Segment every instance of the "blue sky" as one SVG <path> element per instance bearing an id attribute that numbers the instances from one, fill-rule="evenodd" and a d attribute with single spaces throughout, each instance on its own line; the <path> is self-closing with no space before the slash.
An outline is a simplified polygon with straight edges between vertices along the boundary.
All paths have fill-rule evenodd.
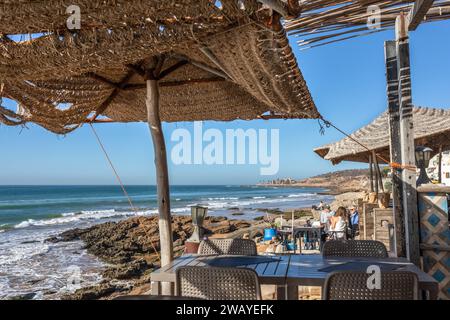
<path id="1" fill-rule="evenodd" d="M 346 131 L 351 132 L 368 123 L 386 108 L 385 74 L 383 42 L 393 38 L 393 30 L 308 50 L 300 51 L 295 43 L 295 38 L 290 39 L 304 76 L 317 106 L 322 115 Z M 27 128 L 0 126 L 0 184 L 116 184 L 115 179 L 89 127 L 85 126 L 66 136 L 58 136 L 30 123 Z M 237 121 L 228 123 L 206 122 L 203 128 L 232 129 L 264 128 L 280 130 L 280 170 L 276 176 L 260 176 L 260 165 L 174 165 L 169 161 L 170 179 L 172 184 L 251 184 L 263 179 L 282 177 L 300 178 L 341 169 L 365 167 L 354 163 L 345 163 L 335 166 L 317 156 L 312 149 L 323 144 L 341 139 L 342 135 L 331 128 L 327 129 L 325 135 L 320 136 L 317 120 L 280 120 L 260 121 Z M 414 105 L 445 108 L 450 108 L 450 21 L 422 24 L 411 36 L 412 93 Z M 130 124 L 97 124 L 96 128 L 125 184 L 155 184 L 152 143 L 146 123 Z M 163 124 L 169 153 L 174 144 L 170 140 L 170 135 L 175 128 L 193 128 L 191 123 Z"/>

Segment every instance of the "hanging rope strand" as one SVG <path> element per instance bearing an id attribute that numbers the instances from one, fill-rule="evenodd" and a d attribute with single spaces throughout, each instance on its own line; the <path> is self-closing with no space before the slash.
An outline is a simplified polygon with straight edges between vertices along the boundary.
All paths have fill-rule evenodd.
<path id="1" fill-rule="evenodd" d="M 106 158 L 109 163 L 110 166 L 113 171 L 116 178 L 121 188 L 129 203 L 132 210 L 136 212 L 136 210 L 129 195 L 128 194 L 123 184 L 121 179 L 116 170 L 106 150 L 92 123 L 89 123 L 90 126 Z"/>
<path id="2" fill-rule="evenodd" d="M 133 205 L 131 198 L 126 190 L 126 189 L 122 181 L 105 148 L 103 144 L 92 123 L 89 123 L 93 133 L 109 164 L 114 173 L 115 176 L 123 192 L 129 203 L 132 210 L 136 213 L 138 213 L 138 212 L 137 208 Z M 161 262 L 161 259 L 159 253 L 156 249 L 152 241 L 150 241 L 152 248 L 156 254 L 159 262 Z"/>

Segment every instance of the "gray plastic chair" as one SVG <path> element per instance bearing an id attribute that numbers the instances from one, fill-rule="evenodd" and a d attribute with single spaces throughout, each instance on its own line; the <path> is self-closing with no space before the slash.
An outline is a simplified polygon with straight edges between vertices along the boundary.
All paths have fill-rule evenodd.
<path id="1" fill-rule="evenodd" d="M 247 239 L 210 239 L 201 241 L 198 250 L 198 255 L 251 255 L 249 256 L 257 255 L 257 249 L 256 244 L 254 241 Z"/>
<path id="2" fill-rule="evenodd" d="M 327 258 L 334 257 L 362 257 L 383 258 L 387 258 L 388 256 L 387 250 L 383 243 L 378 241 L 372 240 L 329 240 L 324 243 L 322 251 L 322 255 Z"/>
<path id="3" fill-rule="evenodd" d="M 322 300 L 419 300 L 418 287 L 418 279 L 415 273 L 404 271 L 381 272 L 381 284 L 380 289 L 368 289 L 367 280 L 372 275 L 365 272 L 340 271 L 331 273 L 327 278 L 322 293 Z"/>
<path id="4" fill-rule="evenodd" d="M 176 271 L 176 291 L 178 296 L 197 298 L 211 300 L 261 300 L 261 294 L 258 276 L 254 270 L 245 268 L 198 267 L 191 266 L 179 267 Z"/>

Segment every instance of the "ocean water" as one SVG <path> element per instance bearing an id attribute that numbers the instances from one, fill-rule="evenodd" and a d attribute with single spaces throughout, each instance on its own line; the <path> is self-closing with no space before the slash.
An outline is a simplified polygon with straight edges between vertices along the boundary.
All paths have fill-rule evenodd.
<path id="1" fill-rule="evenodd" d="M 57 299 L 60 295 L 74 290 L 79 287 L 91 285 L 101 281 L 100 272 L 105 265 L 95 257 L 85 252 L 82 241 L 77 241 L 52 244 L 44 240 L 72 228 L 84 228 L 107 221 L 117 221 L 131 216 L 156 214 L 156 188 L 152 186 L 126 186 L 127 191 L 136 210 L 132 210 L 128 201 L 119 186 L 0 186 L 0 299 L 23 297 L 35 299 Z M 310 206 L 321 201 L 331 201 L 333 197 L 317 193 L 325 190 L 314 188 L 266 187 L 259 186 L 171 186 L 171 205 L 173 214 L 190 214 L 190 206 L 198 204 L 207 206 L 209 215 L 221 215 L 237 219 L 252 219 L 265 214 L 261 209 L 277 209 L 286 210 Z M 244 215 L 238 216 L 231 215 L 238 211 Z M 73 274 L 80 275 L 73 281 Z"/>

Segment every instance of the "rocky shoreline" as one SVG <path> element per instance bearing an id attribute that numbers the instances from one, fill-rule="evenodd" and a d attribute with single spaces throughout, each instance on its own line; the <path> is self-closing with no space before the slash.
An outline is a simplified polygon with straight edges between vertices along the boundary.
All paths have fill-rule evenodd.
<path id="1" fill-rule="evenodd" d="M 96 225 L 86 229 L 75 229 L 64 232 L 57 236 L 46 240 L 50 242 L 58 242 L 82 240 L 88 252 L 98 257 L 105 262 L 106 266 L 102 273 L 103 280 L 97 285 L 82 288 L 60 298 L 73 300 L 88 299 L 111 299 L 118 295 L 135 294 L 142 294 L 150 291 L 150 275 L 152 271 L 159 267 L 158 250 L 159 252 L 158 216 L 136 217 L 117 222 L 108 222 Z M 207 217 L 204 224 L 205 234 L 209 236 L 216 235 L 242 235 L 247 230 L 251 230 L 251 227 L 265 222 L 259 221 L 229 220 L 224 217 Z M 172 223 L 175 256 L 180 256 L 184 250 L 184 244 L 193 232 L 192 221 L 189 216 L 174 216 Z"/>

